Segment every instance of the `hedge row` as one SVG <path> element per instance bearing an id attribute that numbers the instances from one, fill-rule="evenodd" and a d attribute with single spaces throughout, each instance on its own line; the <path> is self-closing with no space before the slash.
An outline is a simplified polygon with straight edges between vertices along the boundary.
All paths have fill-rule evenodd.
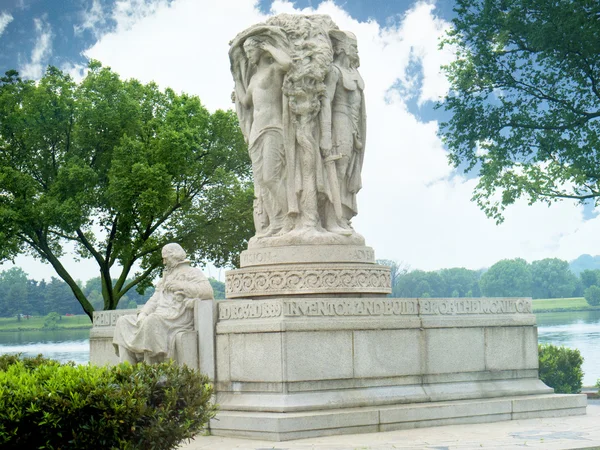
<path id="1" fill-rule="evenodd" d="M 171 362 L 158 365 L 139 364 L 135 366 L 124 364 L 112 367 L 101 367 L 86 365 L 62 364 L 39 356 L 35 358 L 22 358 L 4 354 L 0 359 L 0 449 L 140 449 L 161 450 L 174 448 L 182 441 L 191 438 L 200 431 L 215 414 L 217 408 L 211 402 L 213 389 L 206 376 Z"/>

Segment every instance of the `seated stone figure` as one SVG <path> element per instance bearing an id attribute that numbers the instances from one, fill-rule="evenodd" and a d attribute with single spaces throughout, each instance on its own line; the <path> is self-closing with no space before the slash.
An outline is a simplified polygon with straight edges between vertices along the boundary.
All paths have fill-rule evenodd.
<path id="1" fill-rule="evenodd" d="M 174 242 L 164 246 L 162 250 L 163 262 L 165 266 L 163 277 L 159 282 L 153 295 L 138 313 L 138 315 L 128 315 L 120 317 L 117 321 L 113 342 L 117 354 L 122 362 L 127 361 L 134 364 L 141 360 L 150 363 L 157 363 L 167 359 L 174 359 L 174 347 L 176 334 L 194 329 L 193 305 L 198 299 L 213 299 L 213 291 L 209 282 L 200 269 L 191 266 L 182 247 Z"/>

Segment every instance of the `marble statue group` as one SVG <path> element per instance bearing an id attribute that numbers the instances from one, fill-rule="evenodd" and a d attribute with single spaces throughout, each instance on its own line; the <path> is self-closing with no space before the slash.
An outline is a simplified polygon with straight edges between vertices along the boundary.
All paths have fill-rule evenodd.
<path id="1" fill-rule="evenodd" d="M 235 84 L 234 98 L 241 128 L 247 141 L 254 174 L 255 192 L 254 214 L 256 234 L 248 245 L 255 246 L 310 244 L 364 244 L 364 239 L 353 230 L 350 220 L 357 214 L 356 195 L 361 187 L 361 177 L 366 135 L 366 119 L 363 80 L 358 72 L 359 62 L 356 38 L 352 33 L 340 30 L 328 16 L 307 16 L 282 14 L 249 28 L 237 35 L 231 43 L 229 55 Z"/>

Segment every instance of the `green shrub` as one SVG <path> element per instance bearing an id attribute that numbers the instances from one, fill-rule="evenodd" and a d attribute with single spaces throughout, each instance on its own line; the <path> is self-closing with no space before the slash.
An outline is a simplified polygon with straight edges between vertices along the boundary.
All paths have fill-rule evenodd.
<path id="1" fill-rule="evenodd" d="M 581 366 L 583 362 L 583 358 L 578 349 L 572 349 L 562 346 L 558 347 L 550 344 L 539 344 L 539 375 L 541 380 L 547 385 L 553 388 L 558 393 L 581 393 L 583 373 Z"/>
<path id="2" fill-rule="evenodd" d="M 46 315 L 44 321 L 43 328 L 49 330 L 54 330 L 58 329 L 58 322 L 60 319 L 60 315 L 56 312 L 50 312 L 50 313 Z"/>
<path id="3" fill-rule="evenodd" d="M 596 306 L 600 305 L 600 287 L 599 287 L 595 285 L 588 287 L 584 292 L 584 297 L 587 303 L 591 306 Z"/>
<path id="4" fill-rule="evenodd" d="M 171 362 L 158 365 L 139 364 L 135 366 L 124 364 L 112 367 L 81 366 L 62 364 L 39 357 L 31 359 L 4 355 L 0 359 L 0 448 L 5 449 L 144 449 L 159 450 L 175 448 L 182 440 L 193 438 L 215 414 L 215 406 L 210 401 L 213 390 L 206 376 Z"/>

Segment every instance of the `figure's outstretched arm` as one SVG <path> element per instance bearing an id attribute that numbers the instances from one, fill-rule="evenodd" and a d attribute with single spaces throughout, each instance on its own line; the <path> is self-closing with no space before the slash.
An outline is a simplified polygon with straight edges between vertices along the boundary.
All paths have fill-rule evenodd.
<path id="1" fill-rule="evenodd" d="M 264 41 L 260 47 L 265 51 L 269 53 L 285 73 L 291 68 L 292 61 L 291 57 L 285 52 L 283 50 L 279 49 L 268 43 Z"/>

